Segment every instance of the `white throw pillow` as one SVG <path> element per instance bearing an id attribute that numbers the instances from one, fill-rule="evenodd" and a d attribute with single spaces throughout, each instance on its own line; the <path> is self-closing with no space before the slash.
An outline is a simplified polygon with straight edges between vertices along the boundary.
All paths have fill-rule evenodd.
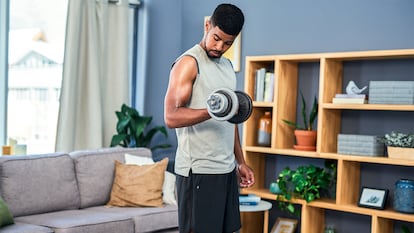
<path id="1" fill-rule="evenodd" d="M 176 176 L 173 174 L 167 171 L 166 170 L 164 175 L 163 192 L 163 202 L 167 204 L 177 205 L 176 194 Z M 152 158 L 140 156 L 129 154 L 125 154 L 125 163 L 128 164 L 143 165 L 154 164 L 154 162 Z"/>
<path id="2" fill-rule="evenodd" d="M 125 154 L 125 163 L 127 164 L 144 165 L 154 164 L 154 162 L 152 158 L 148 157 L 139 156 L 130 154 Z"/>
<path id="3" fill-rule="evenodd" d="M 164 175 L 163 192 L 163 199 L 164 203 L 173 205 L 177 205 L 176 194 L 176 175 L 167 171 L 166 171 Z"/>

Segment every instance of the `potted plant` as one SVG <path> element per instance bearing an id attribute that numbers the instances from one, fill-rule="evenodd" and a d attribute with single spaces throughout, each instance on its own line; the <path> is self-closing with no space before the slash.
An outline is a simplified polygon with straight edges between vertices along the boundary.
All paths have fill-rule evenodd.
<path id="1" fill-rule="evenodd" d="M 316 151 L 316 143 L 317 131 L 313 129 L 313 124 L 317 116 L 318 112 L 318 101 L 315 95 L 313 103 L 309 114 L 307 114 L 307 107 L 305 99 L 301 91 L 300 93 L 302 102 L 302 108 L 301 112 L 303 120 L 303 125 L 299 124 L 295 122 L 284 119 L 283 120 L 285 123 L 295 128 L 294 133 L 296 138 L 296 142 L 295 149 L 302 150 Z"/>
<path id="2" fill-rule="evenodd" d="M 407 227 L 409 226 L 404 225 L 402 226 L 401 227 L 401 232 L 404 233 L 411 233 L 411 230 Z"/>
<path id="3" fill-rule="evenodd" d="M 387 147 L 388 155 L 389 158 L 408 159 L 414 159 L 414 134 L 410 134 L 399 132 L 392 131 L 391 133 L 388 133 L 384 135 L 381 139 Z"/>
<path id="4" fill-rule="evenodd" d="M 290 202 L 293 198 L 299 198 L 303 199 L 308 203 L 321 197 L 324 193 L 328 193 L 331 186 L 334 182 L 332 181 L 336 179 L 336 163 L 334 166 L 326 164 L 326 168 L 322 168 L 312 165 L 300 166 L 295 170 L 286 167 L 279 175 L 277 181 L 280 190 L 277 195 L 278 205 L 281 210 L 286 211 L 292 214 L 299 214 L 299 210 L 295 208 L 294 204 Z"/>
<path id="5" fill-rule="evenodd" d="M 169 137 L 166 128 L 163 126 L 157 126 L 150 128 L 150 124 L 152 120 L 152 116 L 141 116 L 137 110 L 125 104 L 121 105 L 121 111 L 117 111 L 115 112 L 118 119 L 117 125 L 116 126 L 117 134 L 113 135 L 110 146 L 112 147 L 118 145 L 124 147 L 145 147 L 149 148 L 153 151 L 157 149 L 164 148 L 168 148 L 172 146 L 169 144 L 159 144 L 151 146 L 151 142 L 156 133 L 162 133 L 165 137 Z"/>

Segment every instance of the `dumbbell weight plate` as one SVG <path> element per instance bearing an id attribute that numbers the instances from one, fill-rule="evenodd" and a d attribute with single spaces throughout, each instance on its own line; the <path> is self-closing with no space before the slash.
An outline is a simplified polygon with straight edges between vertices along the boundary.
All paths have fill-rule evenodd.
<path id="1" fill-rule="evenodd" d="M 208 113 L 213 119 L 221 121 L 226 121 L 234 117 L 237 112 L 239 103 L 238 100 L 237 94 L 235 92 L 228 88 L 220 88 L 213 92 L 208 98 L 207 102 L 211 101 L 213 99 L 218 100 L 220 101 L 217 103 L 207 104 Z M 216 96 L 214 97 L 212 98 L 212 96 Z"/>
<path id="2" fill-rule="evenodd" d="M 237 112 L 232 118 L 228 120 L 230 123 L 237 124 L 242 123 L 248 119 L 251 116 L 253 108 L 252 99 L 246 93 L 239 91 L 235 91 L 239 104 Z"/>

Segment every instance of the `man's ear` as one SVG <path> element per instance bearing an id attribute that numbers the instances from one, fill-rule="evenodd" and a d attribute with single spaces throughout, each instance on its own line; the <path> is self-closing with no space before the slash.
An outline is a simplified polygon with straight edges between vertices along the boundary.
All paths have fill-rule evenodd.
<path id="1" fill-rule="evenodd" d="M 210 28 L 211 26 L 210 20 L 210 16 L 206 16 L 204 22 L 204 34 L 206 34 Z"/>

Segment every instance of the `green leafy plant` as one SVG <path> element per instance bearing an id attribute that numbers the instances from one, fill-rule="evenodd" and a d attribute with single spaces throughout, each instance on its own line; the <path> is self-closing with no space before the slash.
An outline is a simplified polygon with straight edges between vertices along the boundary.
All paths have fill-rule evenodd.
<path id="1" fill-rule="evenodd" d="M 409 134 L 398 132 L 394 132 L 393 130 L 393 132 L 385 134 L 381 139 L 381 140 L 386 146 L 397 147 L 410 148 L 414 148 L 414 134 Z"/>
<path id="2" fill-rule="evenodd" d="M 110 146 L 113 147 L 119 145 L 123 147 L 145 147 L 149 148 L 153 151 L 157 149 L 164 148 L 168 148 L 172 146 L 169 144 L 158 144 L 151 147 L 151 142 L 156 133 L 162 133 L 165 137 L 169 137 L 166 128 L 163 126 L 156 126 L 152 128 L 147 128 L 151 125 L 152 117 L 150 116 L 141 116 L 137 110 L 125 104 L 121 105 L 121 111 L 117 111 L 115 112 L 118 119 L 117 125 L 116 126 L 117 134 L 113 135 Z"/>
<path id="3" fill-rule="evenodd" d="M 279 208 L 292 214 L 299 215 L 299 210 L 295 208 L 294 204 L 290 202 L 293 198 L 299 198 L 303 199 L 308 203 L 321 197 L 322 193 L 327 193 L 332 184 L 333 179 L 336 179 L 336 164 L 325 168 L 316 167 L 315 165 L 299 166 L 295 171 L 287 167 L 278 175 L 277 183 L 281 192 L 277 196 L 278 204 Z"/>
<path id="4" fill-rule="evenodd" d="M 411 230 L 405 225 L 404 224 L 401 228 L 402 233 L 411 233 Z"/>
<path id="5" fill-rule="evenodd" d="M 301 98 L 302 102 L 302 107 L 301 112 L 303 120 L 303 125 L 284 119 L 282 119 L 285 123 L 296 128 L 296 129 L 303 130 L 307 130 L 312 131 L 313 125 L 314 122 L 318 113 L 318 102 L 316 97 L 315 95 L 313 103 L 308 117 L 307 111 L 307 107 L 305 99 L 302 92 L 300 91 Z"/>

